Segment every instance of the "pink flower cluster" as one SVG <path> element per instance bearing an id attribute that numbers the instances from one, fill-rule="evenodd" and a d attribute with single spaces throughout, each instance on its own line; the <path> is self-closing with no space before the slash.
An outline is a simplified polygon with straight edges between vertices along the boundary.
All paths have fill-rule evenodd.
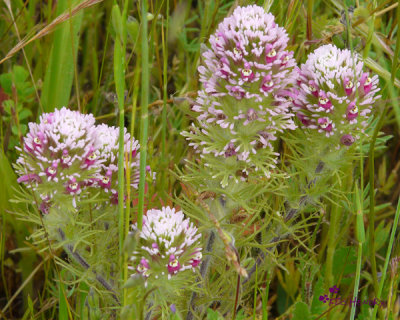
<path id="1" fill-rule="evenodd" d="M 18 183 L 25 183 L 27 187 L 38 193 L 40 197 L 40 208 L 43 213 L 48 213 L 49 208 L 56 203 L 62 202 L 61 198 L 72 198 L 72 202 L 75 207 L 78 199 L 87 191 L 100 188 L 105 192 L 111 191 L 110 202 L 116 204 L 118 200 L 117 181 L 118 138 L 119 134 L 118 129 L 103 124 L 96 127 L 94 117 L 64 108 L 42 115 L 38 124 L 34 123 L 29 123 L 29 131 L 24 140 L 23 149 L 18 148 L 20 154 L 16 164 L 16 170 L 19 176 Z M 133 168 L 138 168 L 139 146 L 136 140 L 125 133 L 125 152 L 132 152 L 132 160 L 131 164 Z M 134 169 L 132 186 L 137 187 L 138 174 Z"/>
<path id="2" fill-rule="evenodd" d="M 292 70 L 296 65 L 292 52 L 285 49 L 289 39 L 285 29 L 276 25 L 273 15 L 265 12 L 262 7 L 253 5 L 245 7 L 237 7 L 231 16 L 227 17 L 218 27 L 215 33 L 210 38 L 211 49 L 206 50 L 202 55 L 204 59 L 203 65 L 199 67 L 200 80 L 203 84 L 204 92 L 208 95 L 224 96 L 229 95 L 238 100 L 254 98 L 257 102 L 262 102 L 264 97 L 274 95 L 280 90 L 286 88 L 288 84 L 293 83 L 294 77 Z"/>
<path id="3" fill-rule="evenodd" d="M 96 131 L 97 139 L 102 142 L 98 150 L 99 154 L 100 167 L 99 170 L 99 175 L 97 179 L 97 185 L 101 187 L 106 193 L 110 192 L 111 198 L 111 203 L 116 204 L 118 203 L 118 194 L 117 190 L 118 186 L 118 153 L 119 146 L 118 142 L 119 136 L 119 128 L 112 127 L 102 124 L 96 127 Z M 138 141 L 130 137 L 130 134 L 126 132 L 126 128 L 124 128 L 124 150 L 125 154 L 131 153 L 131 157 L 132 179 L 131 184 L 136 190 L 138 187 L 140 173 L 138 169 L 140 164 L 139 153 L 138 155 L 139 146 Z M 150 171 L 149 166 L 146 171 Z"/>
<path id="4" fill-rule="evenodd" d="M 187 269 L 194 269 L 200 264 L 202 256 L 199 240 L 202 235 L 197 233 L 197 229 L 189 220 L 185 218 L 181 210 L 176 212 L 174 208 L 164 207 L 161 210 L 155 209 L 148 210 L 146 215 L 143 218 L 143 227 L 140 233 L 140 237 L 138 245 L 131 258 L 132 264 L 130 268 L 134 274 L 140 274 L 147 280 L 150 276 L 154 279 L 158 279 L 165 276 L 168 279 Z M 132 225 L 133 230 L 137 231 L 136 225 Z"/>
<path id="5" fill-rule="evenodd" d="M 286 88 L 295 83 L 296 75 L 295 69 L 296 63 L 291 52 L 286 49 L 289 38 L 284 28 L 280 27 L 275 23 L 273 15 L 265 12 L 263 8 L 255 5 L 244 7 L 237 7 L 231 16 L 227 17 L 219 25 L 214 35 L 210 35 L 211 48 L 202 53 L 203 63 L 199 68 L 200 78 L 204 88 L 199 93 L 193 110 L 201 114 L 197 117 L 203 133 L 209 135 L 219 127 L 219 132 L 224 141 L 218 141 L 218 146 L 212 143 L 200 143 L 189 137 L 192 146 L 199 149 L 204 153 L 212 153 L 216 156 L 230 157 L 236 155 L 239 160 L 245 161 L 260 148 L 272 148 L 270 141 L 276 140 L 276 132 L 296 128 L 289 110 L 290 101 L 287 97 L 293 94 Z"/>
<path id="6" fill-rule="evenodd" d="M 320 47 L 308 56 L 306 63 L 301 66 L 300 75 L 298 82 L 298 95 L 294 100 L 294 109 L 303 127 L 314 130 L 331 139 L 334 145 L 350 146 L 360 137 L 367 125 L 373 103 L 380 97 L 376 95 L 379 90 L 377 75 L 371 76 L 363 70 L 363 62 L 359 56 L 346 49 L 342 50 L 330 44 Z"/>

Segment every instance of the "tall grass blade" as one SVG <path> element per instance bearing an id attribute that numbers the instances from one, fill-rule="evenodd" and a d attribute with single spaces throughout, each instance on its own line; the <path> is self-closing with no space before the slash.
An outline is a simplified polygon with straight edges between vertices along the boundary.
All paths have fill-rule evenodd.
<path id="1" fill-rule="evenodd" d="M 44 258 L 46 259 L 39 263 L 34 270 L 31 273 L 28 278 L 25 279 L 25 280 L 18 289 L 19 290 L 16 290 L 12 297 L 7 301 L 7 303 L 1 311 L 2 314 L 4 314 L 21 292 L 26 285 L 31 281 L 36 273 L 40 270 L 44 263 L 49 258 Z"/>
<path id="2" fill-rule="evenodd" d="M 140 231 L 142 228 L 142 224 L 144 204 L 145 182 L 146 167 L 147 147 L 148 125 L 148 103 L 149 81 L 149 73 L 148 40 L 147 35 L 148 31 L 147 20 L 147 0 L 141 0 L 141 30 L 142 34 L 141 41 L 142 63 L 142 72 L 141 95 L 141 111 L 140 134 L 140 180 L 139 184 L 138 207 L 137 227 Z"/>
<path id="3" fill-rule="evenodd" d="M 359 190 L 357 182 L 355 187 L 356 207 L 356 233 L 358 244 L 357 262 L 356 275 L 353 293 L 353 301 L 356 301 L 358 296 L 359 287 L 361 272 L 362 256 L 363 244 L 365 241 L 365 235 L 363 215 L 363 204 L 360 197 L 360 194 L 363 194 L 362 190 L 363 189 Z M 351 308 L 351 312 L 350 319 L 354 320 L 355 316 L 356 309 L 356 305 L 352 304 Z"/>
<path id="4" fill-rule="evenodd" d="M 112 11 L 113 23 L 116 34 L 114 53 L 114 73 L 119 113 L 119 146 L 118 169 L 118 201 L 119 223 L 119 240 L 121 275 L 122 281 L 126 283 L 127 277 L 127 269 L 126 258 L 123 252 L 123 246 L 126 235 L 125 228 L 124 195 L 125 195 L 124 186 L 124 127 L 125 129 L 124 120 L 125 112 L 124 114 L 125 97 L 124 93 L 125 89 L 125 62 L 126 40 L 126 24 L 127 2 L 126 0 L 122 16 L 118 5 L 114 5 Z M 124 306 L 126 302 L 126 289 L 124 289 L 123 300 L 122 306 Z"/>
<path id="5" fill-rule="evenodd" d="M 59 308 L 58 319 L 61 320 L 68 320 L 68 304 L 66 296 L 65 286 L 63 282 L 61 281 L 60 281 L 59 284 Z M 61 274 L 61 280 L 62 280 L 63 277 L 66 271 L 62 269 Z"/>
<path id="6" fill-rule="evenodd" d="M 79 306 L 80 310 L 80 320 L 83 320 L 88 318 L 87 312 L 86 311 L 85 304 L 89 291 L 90 288 L 89 287 L 86 283 L 87 282 L 82 281 L 79 286 L 81 291 L 80 294 L 80 302 Z"/>
<path id="7" fill-rule="evenodd" d="M 382 274 L 377 295 L 377 299 L 381 299 L 382 292 L 386 277 L 387 270 L 389 265 L 390 257 L 391 256 L 394 243 L 395 236 L 399 222 L 400 214 L 400 198 L 399 198 L 394 221 L 391 232 L 389 243 L 387 250 L 384 266 L 382 272 Z M 376 319 L 376 315 L 378 308 L 376 304 L 374 307 L 372 320 Z"/>
<path id="8" fill-rule="evenodd" d="M 67 23 L 62 26 L 54 32 L 53 44 L 50 55 L 48 66 L 44 80 L 41 101 L 45 112 L 50 112 L 57 108 L 68 105 L 70 98 L 71 91 L 74 75 L 74 60 L 76 60 L 79 38 L 79 34 L 83 17 L 83 11 L 81 11 Z M 57 11 L 58 16 L 68 8 L 68 0 L 62 0 L 58 2 Z M 71 34 L 71 28 L 73 31 Z"/>
<path id="9" fill-rule="evenodd" d="M 168 49 L 167 45 L 168 41 L 167 37 L 168 33 L 169 17 L 169 0 L 166 0 L 166 17 L 165 26 L 162 27 L 162 42 L 163 64 L 163 99 L 162 122 L 162 146 L 161 157 L 162 171 L 161 184 L 164 192 L 167 190 L 166 181 L 166 169 L 167 165 L 166 146 L 167 121 L 167 94 L 168 76 L 167 72 L 168 66 Z"/>
<path id="10" fill-rule="evenodd" d="M 1 218 L 3 221 L 3 226 L 11 226 L 15 234 L 15 238 L 18 246 L 20 248 L 25 246 L 24 242 L 27 236 L 29 236 L 29 231 L 24 223 L 16 219 L 12 216 L 12 212 L 16 211 L 18 205 L 9 201 L 12 198 L 15 188 L 18 188 L 17 179 L 13 170 L 9 162 L 2 149 L 0 149 L 0 176 L 2 180 L 0 194 L 0 204 Z M 36 258 L 33 252 L 28 251 L 24 253 L 24 259 L 21 259 L 19 263 L 19 267 L 21 271 L 23 279 L 27 279 L 32 272 Z M 32 282 L 27 282 L 23 291 L 24 301 L 26 304 L 28 296 L 33 296 L 33 287 Z"/>
<path id="11" fill-rule="evenodd" d="M 400 55 L 400 0 L 398 0 L 397 13 L 397 34 L 395 50 L 393 58 L 392 68 L 391 79 L 392 83 L 394 83 L 396 76 L 397 69 L 398 65 L 398 58 Z"/>

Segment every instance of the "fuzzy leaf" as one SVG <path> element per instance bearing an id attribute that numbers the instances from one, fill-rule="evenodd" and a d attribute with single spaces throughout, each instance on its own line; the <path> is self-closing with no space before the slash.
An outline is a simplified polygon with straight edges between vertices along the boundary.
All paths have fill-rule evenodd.
<path id="1" fill-rule="evenodd" d="M 311 320 L 311 316 L 310 313 L 309 308 L 304 302 L 300 301 L 295 304 L 295 306 L 292 320 Z"/>
<path id="2" fill-rule="evenodd" d="M 126 282 L 123 287 L 123 288 L 127 288 L 140 287 L 144 286 L 143 276 L 136 274 L 135 276 L 131 276 Z"/>
<path id="3" fill-rule="evenodd" d="M 334 256 L 333 269 L 333 273 L 335 281 L 339 281 L 339 278 L 341 278 L 341 283 L 335 284 L 339 287 L 340 284 L 349 284 L 354 280 L 351 278 L 345 278 L 345 276 L 355 273 L 356 269 L 356 253 L 354 247 L 343 247 L 337 249 Z"/>
<path id="4" fill-rule="evenodd" d="M 19 114 L 19 119 L 20 121 L 32 116 L 32 112 L 28 109 L 23 109 Z"/>
<path id="5" fill-rule="evenodd" d="M 0 75 L 0 84 L 6 94 L 10 95 L 12 94 L 12 75 L 9 73 L 5 74 Z"/>
<path id="6" fill-rule="evenodd" d="M 322 295 L 327 294 L 324 289 L 324 278 L 325 277 L 321 276 L 315 285 L 314 290 L 314 294 L 311 309 L 312 314 L 316 314 L 320 315 L 321 314 L 325 311 L 327 306 L 323 302 L 318 299 Z"/>
<path id="7" fill-rule="evenodd" d="M 207 314 L 207 320 L 222 320 L 223 318 L 218 312 L 213 310 L 209 308 L 208 307 Z"/>
<path id="8" fill-rule="evenodd" d="M 16 65 L 13 69 L 14 80 L 17 87 L 24 84 L 24 83 L 27 79 L 29 75 L 29 74 L 24 67 Z"/>

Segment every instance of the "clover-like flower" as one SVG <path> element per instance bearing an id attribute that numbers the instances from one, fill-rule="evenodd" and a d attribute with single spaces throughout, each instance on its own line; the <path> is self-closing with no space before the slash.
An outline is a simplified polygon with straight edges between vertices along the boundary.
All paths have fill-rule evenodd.
<path id="1" fill-rule="evenodd" d="M 309 55 L 306 63 L 301 66 L 300 77 L 298 83 L 298 95 L 294 100 L 294 109 L 303 127 L 316 131 L 330 139 L 332 144 L 338 146 L 351 146 L 364 133 L 373 104 L 380 96 L 376 95 L 379 91 L 377 74 L 372 76 L 367 72 L 363 71 L 363 62 L 359 55 L 346 49 L 341 50 L 330 44 L 322 46 Z"/>
<path id="2" fill-rule="evenodd" d="M 50 113 L 45 113 L 41 115 L 39 123 L 29 123 L 29 132 L 23 140 L 23 149 L 17 147 L 20 153 L 15 170 L 19 176 L 18 181 L 39 194 L 39 206 L 43 212 L 47 213 L 51 203 L 60 202 L 56 200 L 70 195 L 73 203 L 76 207 L 76 197 L 80 195 L 83 187 L 89 183 L 102 161 L 97 156 L 99 145 L 95 132 L 95 118 L 91 115 L 87 115 L 64 108 Z"/>
<path id="3" fill-rule="evenodd" d="M 199 113 L 197 118 L 199 125 L 192 128 L 192 132 L 183 133 L 193 147 L 204 154 L 211 154 L 217 157 L 228 158 L 232 157 L 242 163 L 240 175 L 259 169 L 268 177 L 270 168 L 260 167 L 261 163 L 271 163 L 266 158 L 275 156 L 271 142 L 277 139 L 277 132 L 296 128 L 289 110 L 291 99 L 295 96 L 289 88 L 294 84 L 297 74 L 295 61 L 292 52 L 286 49 L 289 38 L 284 28 L 277 25 L 272 14 L 266 13 L 262 7 L 253 5 L 245 7 L 237 7 L 231 16 L 224 19 L 210 38 L 211 47 L 202 53 L 203 63 L 199 68 L 200 78 L 203 88 L 199 93 L 192 110 Z"/>
<path id="4" fill-rule="evenodd" d="M 118 204 L 118 167 L 119 145 L 119 128 L 110 127 L 105 124 L 102 124 L 96 127 L 96 136 L 100 143 L 98 153 L 98 157 L 101 161 L 99 173 L 95 185 L 101 188 L 105 192 L 110 194 L 110 200 L 112 204 Z M 131 186 L 137 189 L 139 181 L 139 164 L 140 160 L 139 147 L 138 141 L 131 137 L 125 127 L 124 132 L 124 140 L 125 164 L 130 161 L 131 170 Z M 130 160 L 127 155 L 131 154 Z"/>
<path id="5" fill-rule="evenodd" d="M 286 88 L 288 84 L 293 83 L 295 75 L 292 71 L 296 64 L 291 51 L 286 50 L 289 38 L 284 28 L 278 26 L 272 14 L 266 13 L 262 7 L 255 5 L 244 7 L 237 7 L 231 16 L 227 17 L 219 25 L 215 33 L 210 38 L 211 47 L 202 54 L 204 61 L 203 65 L 199 67 L 200 78 L 206 94 L 221 96 L 229 95 L 238 100 L 254 98 L 257 102 L 262 102 L 263 98 L 273 96 L 280 90 Z M 208 112 L 205 108 L 202 112 Z M 278 110 L 284 112 L 287 110 Z"/>
<path id="6" fill-rule="evenodd" d="M 196 228 L 190 220 L 185 218 L 182 212 L 169 207 L 163 207 L 161 210 L 155 209 L 148 210 L 146 215 L 143 218 L 143 226 L 140 235 L 139 243 L 131 258 L 131 264 L 130 268 L 134 274 L 139 274 L 147 280 L 151 277 L 153 279 L 165 278 L 170 279 L 175 276 L 186 270 L 196 268 L 200 263 L 202 256 L 201 252 L 202 250 L 199 240 L 201 236 Z M 132 225 L 133 230 L 137 232 L 137 225 Z"/>

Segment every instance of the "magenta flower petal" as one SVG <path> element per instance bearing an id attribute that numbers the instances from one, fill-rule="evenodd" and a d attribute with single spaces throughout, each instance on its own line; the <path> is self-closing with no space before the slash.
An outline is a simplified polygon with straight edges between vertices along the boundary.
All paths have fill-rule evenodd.
<path id="1" fill-rule="evenodd" d="M 20 177 L 17 180 L 18 183 L 27 182 L 36 182 L 41 183 L 42 181 L 40 177 L 36 174 L 32 174 L 27 174 Z"/>

